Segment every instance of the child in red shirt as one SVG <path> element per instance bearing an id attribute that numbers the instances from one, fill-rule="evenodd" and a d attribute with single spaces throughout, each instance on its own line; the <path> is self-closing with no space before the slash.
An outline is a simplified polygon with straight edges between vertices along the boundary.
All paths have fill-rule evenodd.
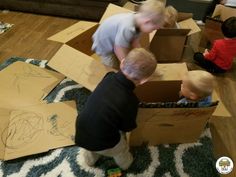
<path id="1" fill-rule="evenodd" d="M 203 53 L 198 52 L 194 54 L 194 60 L 197 61 L 200 66 L 204 68 L 209 72 L 214 73 L 223 73 L 231 69 L 233 62 L 234 57 L 236 56 L 236 17 L 230 17 L 222 23 L 221 29 L 225 39 L 221 39 L 215 40 L 213 46 L 211 50 L 205 49 L 205 52 Z"/>

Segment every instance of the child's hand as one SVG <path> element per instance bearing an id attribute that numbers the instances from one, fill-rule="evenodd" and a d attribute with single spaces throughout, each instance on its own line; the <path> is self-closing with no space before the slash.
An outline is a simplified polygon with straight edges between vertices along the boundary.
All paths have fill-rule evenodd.
<path id="1" fill-rule="evenodd" d="M 208 48 L 207 50 L 206 48 L 203 54 L 204 56 L 208 54 L 209 54 Z"/>

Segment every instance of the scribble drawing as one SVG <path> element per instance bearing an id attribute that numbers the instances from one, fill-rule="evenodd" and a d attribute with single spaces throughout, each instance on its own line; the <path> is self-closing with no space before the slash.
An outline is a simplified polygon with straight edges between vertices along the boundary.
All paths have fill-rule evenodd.
<path id="1" fill-rule="evenodd" d="M 54 115 L 49 116 L 47 120 L 49 122 L 51 126 L 49 130 L 48 129 L 48 133 L 54 136 L 66 138 L 72 139 L 73 138 L 70 132 L 71 132 L 71 126 L 72 122 L 66 121 L 61 119 L 57 114 L 52 114 Z"/>
<path id="2" fill-rule="evenodd" d="M 44 128 L 43 116 L 35 113 L 33 112 L 19 111 L 11 120 L 9 125 L 4 130 L 2 134 L 1 139 L 3 143 L 7 148 L 12 149 L 17 149 L 31 143 L 34 143 L 36 139 L 42 132 Z"/>
<path id="3" fill-rule="evenodd" d="M 19 94 L 21 92 L 21 88 L 20 88 L 22 83 L 27 79 L 30 78 L 51 78 L 48 74 L 40 72 L 33 68 L 29 66 L 24 66 L 23 69 L 23 73 L 15 73 L 14 76 L 15 77 L 13 81 L 13 85 L 17 90 Z"/>

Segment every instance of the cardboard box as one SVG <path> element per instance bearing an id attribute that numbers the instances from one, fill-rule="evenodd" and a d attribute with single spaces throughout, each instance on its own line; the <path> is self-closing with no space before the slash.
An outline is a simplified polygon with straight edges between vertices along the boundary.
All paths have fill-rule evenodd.
<path id="1" fill-rule="evenodd" d="M 214 19 L 215 18 L 207 17 L 204 30 L 202 34 L 202 36 L 200 44 L 201 47 L 208 48 L 210 44 L 210 47 L 216 39 L 220 39 L 224 38 L 224 36 L 221 30 L 222 21 Z"/>
<path id="2" fill-rule="evenodd" d="M 150 47 L 149 45 L 150 50 L 155 56 L 158 62 L 164 63 L 175 62 L 179 62 L 182 60 L 182 56 L 187 38 L 200 32 L 201 30 L 195 22 L 191 17 L 191 14 L 185 13 L 179 13 L 178 20 L 178 22 L 179 28 L 165 28 L 157 30 L 153 36 L 153 38 L 150 34 Z"/>
<path id="3" fill-rule="evenodd" d="M 194 108 L 196 109 L 183 108 L 169 109 L 171 108 L 161 109 L 140 109 L 138 113 L 138 128 L 131 132 L 131 145 L 138 145 L 142 142 L 147 142 L 152 145 L 162 143 L 169 143 L 180 142 L 182 143 L 195 141 L 199 136 L 214 110 L 219 115 L 227 115 L 227 111 L 224 112 L 225 108 L 222 104 L 216 107 L 206 108 Z M 81 84 L 89 90 L 93 91 L 97 85 L 102 79 L 106 73 L 114 69 L 105 66 L 100 62 L 93 58 L 90 47 L 86 43 L 87 48 L 77 48 L 76 45 L 72 45 L 68 40 L 64 40 L 64 44 L 52 58 L 48 64 L 51 67 L 77 82 Z M 180 89 L 180 85 L 183 73 L 187 72 L 187 67 L 185 63 L 173 63 L 171 64 L 158 64 L 157 69 L 153 75 L 150 82 L 144 85 L 140 95 L 150 94 L 147 98 L 161 100 L 165 101 L 178 99 L 178 92 Z M 81 43 L 91 42 L 91 31 L 96 24 L 90 24 L 90 29 L 89 27 L 79 32 L 79 34 L 75 35 L 77 46 Z M 67 33 L 62 31 L 49 39 L 57 41 L 58 38 L 66 39 L 67 34 L 75 31 L 73 26 L 67 29 Z M 189 132 L 182 132 L 179 139 L 178 133 L 185 127 L 191 127 L 191 129 L 184 129 Z M 80 23 L 84 24 L 85 22 L 78 22 L 75 26 L 80 26 Z M 149 122 L 147 130 L 146 122 Z M 164 132 L 163 127 L 168 129 Z M 155 132 L 157 128 L 158 136 Z M 135 143 L 138 138 L 139 142 Z M 69 37 L 71 41 L 74 39 Z M 141 128 L 145 126 L 145 130 Z M 146 85 L 150 85 L 147 88 Z M 82 42 L 79 40 L 83 39 Z"/>
<path id="4" fill-rule="evenodd" d="M 162 144 L 179 143 L 188 143 L 197 141 L 199 137 L 215 109 L 216 109 L 216 105 L 212 107 L 202 108 L 140 108 L 138 113 L 137 120 L 138 127 L 130 133 L 130 144 L 134 146 L 141 145 L 142 143 L 146 143 L 150 145 Z M 180 79 L 175 81 L 153 82 L 148 82 L 136 88 L 136 93 L 139 99 L 144 102 L 177 102 L 179 99 L 179 92 L 181 85 Z"/>

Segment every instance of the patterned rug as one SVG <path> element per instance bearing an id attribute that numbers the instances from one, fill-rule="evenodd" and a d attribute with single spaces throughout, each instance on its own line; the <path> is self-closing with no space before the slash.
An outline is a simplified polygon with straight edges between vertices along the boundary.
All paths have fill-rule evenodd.
<path id="1" fill-rule="evenodd" d="M 135 159 L 133 164 L 127 171 L 123 171 L 121 176 L 132 177 L 189 177 L 215 177 L 219 176 L 215 168 L 215 158 L 213 157 L 212 148 L 211 135 L 208 127 L 206 128 L 200 138 L 196 143 L 184 144 L 161 145 L 157 146 L 144 146 L 132 148 L 130 149 Z M 29 156 L 8 161 L 0 161 L 0 177 L 78 177 L 101 177 L 106 176 L 106 170 L 116 167 L 114 161 L 110 158 L 103 157 L 92 167 L 85 166 L 80 163 L 80 148 L 75 146 L 69 146 L 71 147 L 59 148 L 45 153 Z M 84 104 L 90 92 L 82 86 L 67 78 L 66 78 L 45 98 L 49 102 L 57 102 L 69 100 L 76 100 L 77 108 L 79 112 Z M 0 66 L 0 70 L 1 70 L 16 61 L 21 61 L 33 64 L 44 68 L 48 68 L 46 65 L 47 61 L 21 58 L 10 58 Z"/>

